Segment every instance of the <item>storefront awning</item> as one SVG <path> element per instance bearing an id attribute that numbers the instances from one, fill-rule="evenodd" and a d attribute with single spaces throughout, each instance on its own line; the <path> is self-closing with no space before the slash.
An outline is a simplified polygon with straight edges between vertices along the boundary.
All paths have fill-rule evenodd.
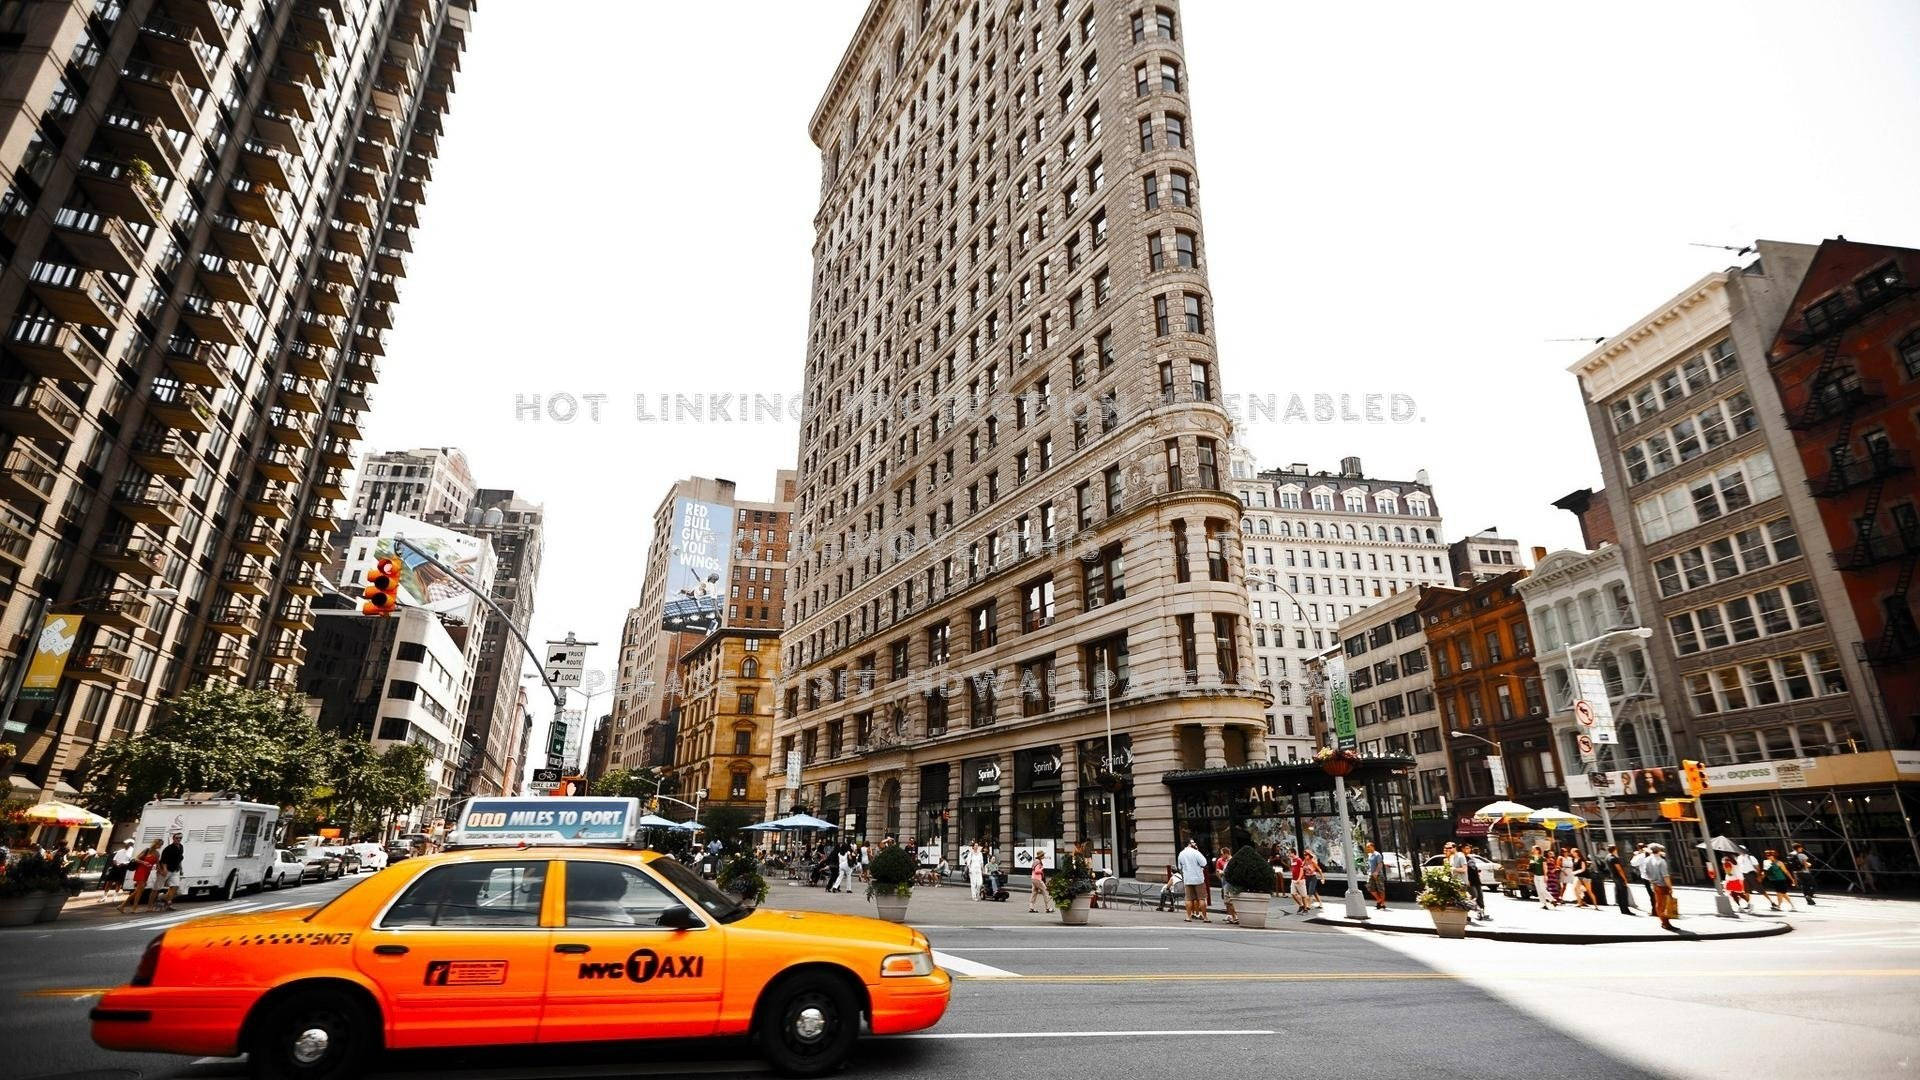
<path id="1" fill-rule="evenodd" d="M 1262 785 L 1284 785 L 1303 789 L 1332 788 L 1334 779 L 1316 759 L 1279 762 L 1269 761 L 1208 769 L 1174 771 L 1162 775 L 1163 782 L 1170 785 L 1215 782 Z M 1404 754 L 1359 758 L 1347 778 L 1355 783 L 1392 776 L 1405 776 L 1415 765 L 1417 760 Z"/>

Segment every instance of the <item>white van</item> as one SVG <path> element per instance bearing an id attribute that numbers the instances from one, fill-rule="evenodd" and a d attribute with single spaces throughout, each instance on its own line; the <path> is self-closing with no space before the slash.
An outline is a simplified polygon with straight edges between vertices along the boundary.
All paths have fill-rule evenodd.
<path id="1" fill-rule="evenodd" d="M 181 835 L 184 852 L 181 876 L 173 883 L 182 895 L 205 891 L 228 899 L 243 890 L 256 891 L 262 887 L 275 862 L 273 835 L 281 815 L 278 806 L 209 795 L 190 795 L 184 798 L 152 801 L 143 809 L 135 839 L 141 850 L 156 839 L 164 848 L 175 834 Z"/>

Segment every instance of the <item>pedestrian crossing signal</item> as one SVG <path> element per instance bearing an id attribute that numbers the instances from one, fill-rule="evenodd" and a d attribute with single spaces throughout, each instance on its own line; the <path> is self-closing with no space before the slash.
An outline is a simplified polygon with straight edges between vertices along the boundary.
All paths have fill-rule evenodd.
<path id="1" fill-rule="evenodd" d="M 1690 799 L 1661 799 L 1659 807 L 1661 817 L 1667 820 L 1679 822 L 1689 820 L 1688 812 Z"/>
<path id="2" fill-rule="evenodd" d="M 400 568 L 397 560 L 389 557 L 377 559 L 373 571 L 368 575 L 366 587 L 363 591 L 362 613 L 366 615 L 387 617 L 392 614 L 397 604 L 397 594 L 399 586 Z"/>

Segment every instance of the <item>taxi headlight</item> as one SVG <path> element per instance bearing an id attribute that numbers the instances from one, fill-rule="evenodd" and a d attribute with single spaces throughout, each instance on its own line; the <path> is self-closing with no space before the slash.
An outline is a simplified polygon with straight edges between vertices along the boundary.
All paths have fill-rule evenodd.
<path id="1" fill-rule="evenodd" d="M 927 951 L 897 954 L 888 956 L 882 961 L 881 972 L 882 977 L 899 977 L 926 976 L 932 974 L 934 965 L 931 953 Z"/>

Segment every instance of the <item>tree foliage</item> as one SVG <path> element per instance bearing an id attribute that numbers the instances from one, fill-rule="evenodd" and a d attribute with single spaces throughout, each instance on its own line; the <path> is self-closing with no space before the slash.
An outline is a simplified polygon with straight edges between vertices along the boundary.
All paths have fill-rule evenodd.
<path id="1" fill-rule="evenodd" d="M 100 744 L 87 759 L 82 802 L 119 822 L 135 818 L 149 801 L 195 792 L 231 792 L 248 799 L 288 808 L 308 807 L 361 831 L 371 831 L 383 814 L 424 803 L 433 794 L 426 775 L 427 748 L 404 743 L 377 754 L 366 739 L 321 732 L 295 700 L 274 692 L 215 683 L 182 693 L 167 712 L 141 733 Z"/>
<path id="2" fill-rule="evenodd" d="M 321 733 L 312 720 L 293 700 L 275 692 L 214 683 L 182 693 L 165 713 L 143 732 L 98 745 L 87 760 L 82 799 L 89 807 L 116 820 L 133 820 L 148 801 L 193 792 L 232 792 L 250 799 L 288 807 L 305 802 L 322 780 L 332 738 Z"/>
<path id="3" fill-rule="evenodd" d="M 591 786 L 591 793 L 596 796 L 647 799 L 659 793 L 659 783 L 650 773 L 622 768 L 616 768 L 608 771 Z"/>
<path id="4" fill-rule="evenodd" d="M 731 849 L 741 837 L 743 828 L 753 822 L 752 816 L 745 808 L 724 804 L 712 804 L 702 809 L 701 820 L 706 827 L 706 838 L 717 839 Z"/>

